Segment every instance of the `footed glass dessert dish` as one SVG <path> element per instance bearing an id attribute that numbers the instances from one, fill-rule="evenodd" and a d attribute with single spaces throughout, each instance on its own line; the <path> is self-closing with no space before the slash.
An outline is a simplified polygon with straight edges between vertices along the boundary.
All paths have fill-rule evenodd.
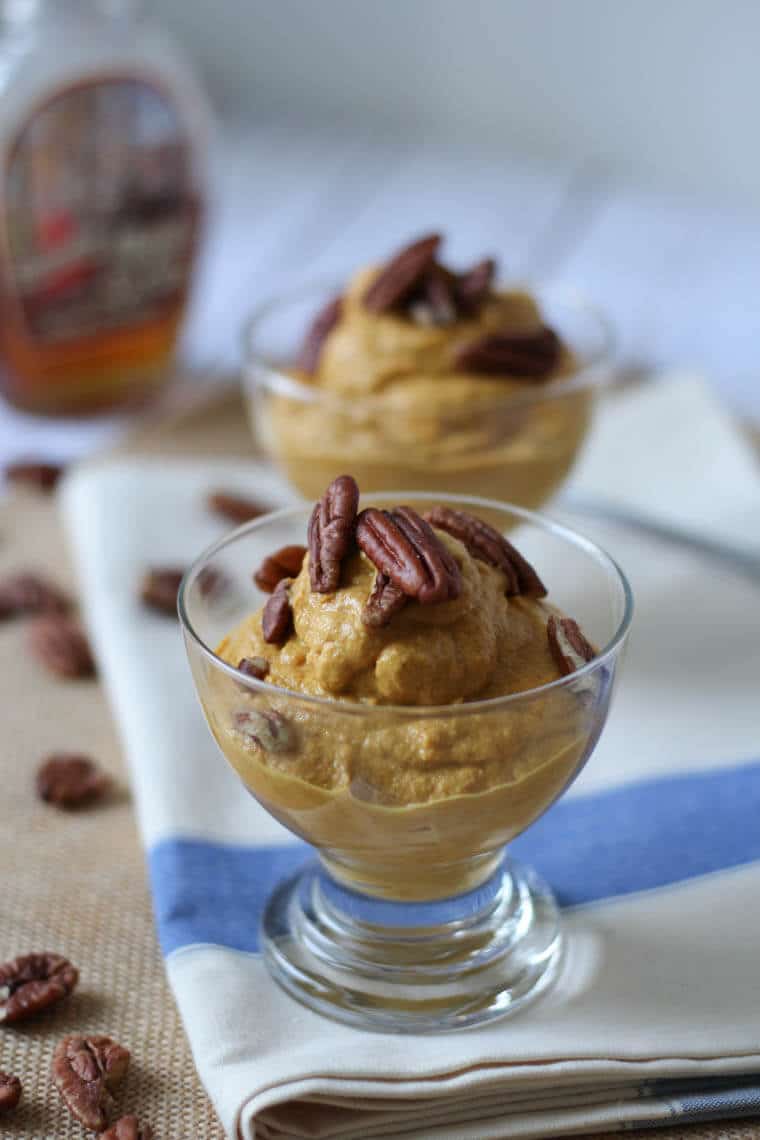
<path id="1" fill-rule="evenodd" d="M 505 849 L 568 788 L 589 757 L 603 728 L 632 611 L 631 590 L 618 566 L 592 542 L 527 510 L 490 500 L 422 493 L 360 495 L 352 478 L 336 479 L 317 505 L 287 508 L 243 526 L 207 550 L 187 572 L 178 602 L 193 676 L 212 734 L 249 792 L 285 827 L 315 847 L 316 858 L 273 893 L 262 919 L 262 952 L 274 979 L 299 1001 L 340 1021 L 382 1031 L 442 1031 L 468 1026 L 516 1012 L 548 987 L 557 974 L 564 950 L 560 916 L 550 890 L 532 870 L 514 863 Z"/>

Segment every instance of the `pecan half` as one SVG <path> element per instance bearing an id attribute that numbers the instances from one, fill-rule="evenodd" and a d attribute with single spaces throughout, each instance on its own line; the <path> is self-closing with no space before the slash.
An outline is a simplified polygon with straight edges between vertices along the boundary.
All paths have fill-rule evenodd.
<path id="1" fill-rule="evenodd" d="M 293 625 L 293 614 L 289 596 L 290 578 L 283 578 L 279 583 L 265 605 L 262 615 L 262 631 L 265 641 L 270 644 L 284 644 L 290 635 Z"/>
<path id="2" fill-rule="evenodd" d="M 109 778 L 89 757 L 84 755 L 61 753 L 49 756 L 38 769 L 36 780 L 37 792 L 41 799 L 56 806 L 66 808 L 78 807 L 103 797 L 112 784 Z"/>
<path id="3" fill-rule="evenodd" d="M 436 326 L 452 324 L 457 319 L 457 302 L 455 293 L 453 276 L 441 266 L 436 264 L 431 267 L 419 288 L 409 302 L 408 308 L 409 314 L 418 324 Z"/>
<path id="4" fill-rule="evenodd" d="M 235 729 L 259 748 L 271 752 L 285 752 L 292 751 L 294 744 L 294 734 L 290 724 L 283 715 L 274 710 L 253 709 L 237 712 L 234 716 Z"/>
<path id="5" fill-rule="evenodd" d="M 56 1004 L 70 994 L 78 983 L 78 971 L 69 961 L 60 955 L 51 953 L 33 953 L 18 957 L 0 966 L 0 1023 L 10 1024 L 30 1018 Z"/>
<path id="6" fill-rule="evenodd" d="M 507 579 L 507 597 L 520 594 L 536 598 L 546 597 L 547 590 L 533 567 L 505 537 L 487 523 L 475 516 L 443 506 L 438 506 L 425 513 L 425 518 L 433 526 L 450 534 L 463 543 L 471 555 L 503 571 Z"/>
<path id="7" fill-rule="evenodd" d="M 551 329 L 544 325 L 539 331 L 526 333 L 498 333 L 488 334 L 459 348 L 455 355 L 455 366 L 464 370 L 491 375 L 503 375 L 526 379 L 544 380 L 553 372 L 560 358 L 561 346 L 558 335 Z"/>
<path id="8" fill-rule="evenodd" d="M 159 613 L 177 618 L 177 595 L 185 572 L 182 568 L 174 567 L 155 567 L 147 570 L 144 575 L 140 585 L 140 597 L 145 606 Z"/>
<path id="9" fill-rule="evenodd" d="M 126 1075 L 130 1058 L 129 1051 L 107 1036 L 86 1036 L 73 1035 L 63 1039 L 56 1048 L 53 1060 L 53 1075 L 55 1083 L 72 1115 L 89 1130 L 100 1131 L 106 1127 L 115 1107 L 112 1092 Z"/>
<path id="10" fill-rule="evenodd" d="M 63 465 L 42 461 L 20 461 L 8 465 L 5 470 L 6 479 L 13 483 L 27 486 L 36 490 L 47 492 L 53 490 L 63 473 L 64 469 Z"/>
<path id="11" fill-rule="evenodd" d="M 105 1131 L 100 1134 L 99 1140 L 154 1140 L 155 1134 L 150 1125 L 139 1123 L 137 1117 L 130 1115 L 121 1118 Z"/>
<path id="12" fill-rule="evenodd" d="M 567 618 L 559 618 L 555 615 L 550 615 L 547 625 L 547 632 L 550 649 L 558 667 L 565 676 L 572 673 L 596 657 L 596 652 L 573 619 Z"/>
<path id="13" fill-rule="evenodd" d="M 296 368 L 308 374 L 316 372 L 324 343 L 327 337 L 340 320 L 343 302 L 342 297 L 338 296 L 329 301 L 317 314 L 308 329 L 295 361 Z"/>
<path id="14" fill-rule="evenodd" d="M 455 282 L 454 293 L 458 311 L 462 314 L 468 316 L 475 315 L 490 294 L 492 289 L 496 266 L 494 259 L 487 258 L 479 262 L 468 271 L 458 275 Z"/>
<path id="15" fill-rule="evenodd" d="M 309 568 L 311 590 L 320 593 L 332 593 L 339 587 L 342 562 L 350 552 L 354 539 L 360 490 L 354 478 L 347 475 L 342 475 L 333 480 L 313 510 L 308 524 Z"/>
<path id="16" fill-rule="evenodd" d="M 407 246 L 394 256 L 379 272 L 365 293 L 363 299 L 363 304 L 369 311 L 377 314 L 385 312 L 406 301 L 434 264 L 436 255 L 442 239 L 440 234 L 430 234 Z"/>
<path id="17" fill-rule="evenodd" d="M 22 1087 L 19 1077 L 0 1071 L 0 1114 L 13 1109 L 17 1106 L 21 1097 Z"/>
<path id="18" fill-rule="evenodd" d="M 206 501 L 208 509 L 212 512 L 236 524 L 241 524 L 254 519 L 266 513 L 270 508 L 252 499 L 222 490 L 216 490 L 209 494 Z"/>
<path id="19" fill-rule="evenodd" d="M 0 618 L 37 613 L 46 613 L 63 614 L 70 608 L 70 601 L 58 588 L 35 573 L 27 572 L 19 572 L 7 575 L 0 579 Z"/>
<path id="20" fill-rule="evenodd" d="M 79 623 L 68 617 L 53 615 L 36 618 L 29 630 L 29 647 L 36 658 L 47 670 L 63 678 L 72 679 L 90 677 L 95 673 L 95 665 L 88 641 Z"/>
<path id="21" fill-rule="evenodd" d="M 409 507 L 400 507 L 389 512 L 371 508 L 363 511 L 358 518 L 356 535 L 358 544 L 376 568 L 407 596 L 415 598 L 425 605 L 455 599 L 461 591 L 461 575 L 457 564 L 426 521 Z"/>
<path id="22" fill-rule="evenodd" d="M 374 628 L 382 627 L 388 624 L 393 616 L 404 607 L 407 601 L 407 597 L 401 589 L 392 583 L 386 575 L 379 571 L 376 575 L 374 586 L 362 610 L 362 621 L 368 626 Z"/>
<path id="23" fill-rule="evenodd" d="M 261 565 L 254 573 L 253 580 L 258 587 L 266 592 L 272 593 L 279 582 L 285 578 L 292 578 L 297 576 L 300 571 L 307 551 L 305 546 L 293 544 L 281 548 L 273 554 L 265 558 Z"/>
<path id="24" fill-rule="evenodd" d="M 270 665 L 266 658 L 259 656 L 255 656 L 251 658 L 242 658 L 239 662 L 237 668 L 246 675 L 262 681 L 268 674 L 270 670 Z"/>
<path id="25" fill-rule="evenodd" d="M 392 520 L 414 547 L 425 568 L 427 579 L 417 595 L 419 601 L 424 604 L 429 604 L 457 599 L 461 592 L 462 583 L 460 569 L 454 558 L 440 540 L 426 520 L 410 507 L 400 506 L 390 512 Z"/>

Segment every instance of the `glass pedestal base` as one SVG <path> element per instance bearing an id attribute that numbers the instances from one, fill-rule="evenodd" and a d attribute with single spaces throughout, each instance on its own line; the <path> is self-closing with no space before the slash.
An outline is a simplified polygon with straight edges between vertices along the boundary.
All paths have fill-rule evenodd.
<path id="1" fill-rule="evenodd" d="M 468 1027 L 513 1014 L 544 991 L 558 974 L 563 944 L 557 904 L 545 883 L 531 870 L 507 859 L 483 886 L 467 894 L 431 903 L 396 903 L 370 898 L 342 887 L 316 862 L 279 886 L 268 902 L 262 921 L 262 951 L 271 974 L 284 989 L 303 1004 L 327 1016 L 360 1028 L 385 1032 L 438 1032 Z"/>

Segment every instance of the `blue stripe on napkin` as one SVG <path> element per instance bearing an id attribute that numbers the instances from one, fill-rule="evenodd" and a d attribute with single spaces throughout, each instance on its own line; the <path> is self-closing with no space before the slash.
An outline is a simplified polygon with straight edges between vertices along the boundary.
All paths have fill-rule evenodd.
<path id="1" fill-rule="evenodd" d="M 760 762 L 727 769 L 650 780 L 559 802 L 511 846 L 512 853 L 534 865 L 555 889 L 562 906 L 573 906 L 663 886 L 760 859 Z M 211 943 L 245 951 L 258 950 L 258 923 L 265 901 L 276 883 L 302 865 L 313 851 L 306 845 L 247 847 L 185 839 L 158 842 L 148 856 L 160 940 L 165 954 L 190 944 Z"/>

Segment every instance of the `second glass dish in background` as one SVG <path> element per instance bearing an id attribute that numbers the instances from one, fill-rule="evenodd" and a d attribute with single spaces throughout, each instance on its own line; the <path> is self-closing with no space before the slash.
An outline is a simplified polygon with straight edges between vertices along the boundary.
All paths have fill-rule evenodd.
<path id="1" fill-rule="evenodd" d="M 246 328 L 244 386 L 256 439 L 297 490 L 308 498 L 319 497 L 324 486 L 344 471 L 351 470 L 366 491 L 404 489 L 456 489 L 461 493 L 504 499 L 532 508 L 544 504 L 564 482 L 588 433 L 596 394 L 612 377 L 612 333 L 606 318 L 580 297 L 546 288 L 531 289 L 547 324 L 553 327 L 578 363 L 571 375 L 505 392 L 495 380 L 493 396 L 464 402 L 453 386 L 442 385 L 439 397 L 424 400 L 405 382 L 361 398 L 344 399 L 298 377 L 292 365 L 312 319 L 339 290 L 335 281 L 303 287 L 260 305 Z"/>

